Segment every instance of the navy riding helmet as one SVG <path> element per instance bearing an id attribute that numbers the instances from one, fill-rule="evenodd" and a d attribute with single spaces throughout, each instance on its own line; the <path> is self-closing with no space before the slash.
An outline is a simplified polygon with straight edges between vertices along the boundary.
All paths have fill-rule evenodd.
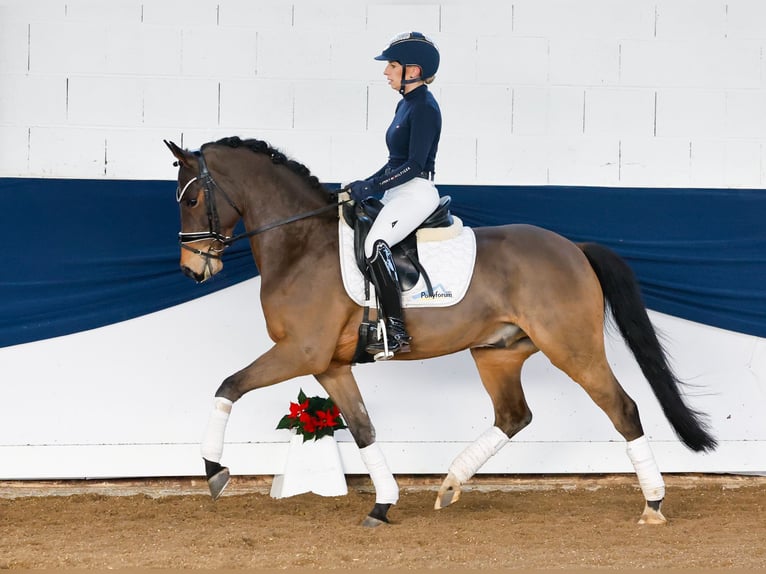
<path id="1" fill-rule="evenodd" d="M 399 92 L 404 93 L 404 85 L 432 78 L 437 72 L 440 61 L 440 55 L 438 49 L 433 41 L 422 33 L 413 31 L 399 34 L 391 40 L 388 47 L 379 55 L 374 58 L 375 60 L 388 61 L 395 61 L 402 65 L 402 84 Z M 421 70 L 421 77 L 405 81 L 404 74 L 406 65 L 418 65 Z"/>

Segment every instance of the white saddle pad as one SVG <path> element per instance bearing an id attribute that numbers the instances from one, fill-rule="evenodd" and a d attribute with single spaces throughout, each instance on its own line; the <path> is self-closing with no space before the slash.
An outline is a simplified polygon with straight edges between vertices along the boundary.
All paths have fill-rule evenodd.
<path id="1" fill-rule="evenodd" d="M 426 229 L 418 231 L 418 258 L 429 276 L 433 290 L 433 296 L 429 296 L 424 278 L 421 276 L 415 286 L 402 294 L 402 303 L 404 308 L 443 307 L 453 305 L 461 301 L 469 287 L 475 262 L 476 248 L 476 240 L 472 229 L 463 226 L 459 218 L 453 216 L 455 224 L 447 228 Z M 349 297 L 362 307 L 366 304 L 364 293 L 364 277 L 357 267 L 354 252 L 354 234 L 341 215 L 339 223 L 340 259 L 344 286 Z M 370 307 L 376 304 L 374 287 L 370 285 Z"/>

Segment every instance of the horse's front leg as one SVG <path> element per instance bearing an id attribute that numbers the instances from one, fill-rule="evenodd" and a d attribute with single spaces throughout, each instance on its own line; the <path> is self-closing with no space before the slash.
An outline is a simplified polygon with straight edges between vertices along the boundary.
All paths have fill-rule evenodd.
<path id="1" fill-rule="evenodd" d="M 250 365 L 225 379 L 216 392 L 213 406 L 203 438 L 201 446 L 201 453 L 205 463 L 206 475 L 213 500 L 219 497 L 229 482 L 229 469 L 219 464 L 222 458 L 226 426 L 230 415 L 233 403 L 250 390 L 261 388 L 296 377 L 323 370 L 324 366 L 321 362 L 321 355 L 307 355 L 305 346 L 295 345 L 286 340 L 279 342 Z"/>
<path id="2" fill-rule="evenodd" d="M 396 504 L 399 497 L 399 487 L 385 460 L 381 449 L 375 438 L 375 432 L 360 392 L 349 365 L 333 364 L 328 370 L 316 377 L 339 408 L 356 443 L 374 486 L 377 499 L 372 510 L 362 522 L 362 526 L 373 527 L 389 522 L 387 514 L 392 504 Z"/>

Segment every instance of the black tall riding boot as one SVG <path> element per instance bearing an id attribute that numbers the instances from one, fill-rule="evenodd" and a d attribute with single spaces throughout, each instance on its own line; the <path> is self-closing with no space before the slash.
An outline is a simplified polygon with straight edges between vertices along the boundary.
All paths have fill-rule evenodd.
<path id="1" fill-rule="evenodd" d="M 367 346 L 367 352 L 375 355 L 375 360 L 389 359 L 397 352 L 409 352 L 411 337 L 407 334 L 403 318 L 399 279 L 389 246 L 382 240 L 378 240 L 374 245 L 373 254 L 367 261 L 379 305 L 385 320 L 386 342 L 381 338 Z M 386 346 L 388 351 L 386 355 Z"/>

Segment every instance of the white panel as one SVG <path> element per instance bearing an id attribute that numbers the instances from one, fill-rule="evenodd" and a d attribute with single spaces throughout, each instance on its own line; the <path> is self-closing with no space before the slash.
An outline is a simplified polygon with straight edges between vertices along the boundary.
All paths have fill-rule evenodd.
<path id="1" fill-rule="evenodd" d="M 293 3 L 279 0 L 222 0 L 218 2 L 219 8 L 219 22 L 221 26 L 234 27 L 242 26 L 256 30 L 281 29 L 291 28 L 293 24 Z"/>
<path id="2" fill-rule="evenodd" d="M 0 125 L 0 177 L 22 177 L 28 175 L 29 141 L 29 128 L 18 126 L 6 126 Z"/>
<path id="3" fill-rule="evenodd" d="M 382 141 L 384 141 L 385 133 L 392 121 L 395 113 L 395 109 L 401 98 L 397 91 L 392 89 L 386 82 L 376 82 L 371 84 L 367 88 L 367 108 L 366 127 L 369 132 L 378 134 Z M 434 91 L 434 95 L 439 103 L 442 110 L 442 114 L 444 114 L 444 105 L 436 91 Z"/>
<path id="4" fill-rule="evenodd" d="M 764 28 L 763 23 L 766 22 L 766 3 L 756 0 L 728 0 L 726 3 L 726 35 L 730 38 L 749 38 L 764 39 Z"/>
<path id="5" fill-rule="evenodd" d="M 643 38 L 652 36 L 654 27 L 654 2 L 646 0 L 583 0 L 575 2 L 568 0 L 548 0 L 544 2 L 537 0 L 515 0 L 514 5 L 514 32 L 518 34 L 554 37 L 581 37 L 621 39 L 626 38 Z"/>
<path id="6" fill-rule="evenodd" d="M 103 177 L 105 173 L 105 134 L 93 128 L 31 127 L 30 146 L 29 175 L 36 177 L 63 177 L 94 178 Z"/>
<path id="7" fill-rule="evenodd" d="M 654 118 L 655 94 L 653 90 L 598 88 L 589 88 L 585 95 L 585 118 L 584 123 L 585 133 L 589 135 L 620 136 L 652 136 L 654 132 Z"/>
<path id="8" fill-rule="evenodd" d="M 126 179 L 156 179 L 161 180 L 174 177 L 176 170 L 172 165 L 174 159 L 162 141 L 165 139 L 174 141 L 180 145 L 182 140 L 180 130 L 138 128 L 136 129 L 115 129 L 105 130 L 106 146 L 106 175 L 111 178 Z"/>
<path id="9" fill-rule="evenodd" d="M 295 29 L 312 30 L 329 30 L 334 32 L 333 40 L 340 40 L 351 31 L 358 30 L 364 30 L 366 23 L 366 8 L 365 3 L 354 0 L 334 0 L 330 2 L 316 2 L 312 1 L 302 2 L 296 2 L 293 7 L 294 15 L 294 25 Z"/>
<path id="10" fill-rule="evenodd" d="M 106 43 L 106 57 L 107 67 L 110 74 L 125 74 L 149 76 L 156 75 L 177 75 L 181 73 L 181 30 L 167 27 L 143 24 L 112 25 L 109 28 Z"/>
<path id="11" fill-rule="evenodd" d="M 453 134 L 467 134 L 471 135 L 480 134 L 491 135 L 510 134 L 512 118 L 512 92 L 510 88 L 505 86 L 485 86 L 482 90 L 478 90 L 472 85 L 451 85 L 442 87 L 439 103 L 442 111 L 443 123 L 442 137 L 448 137 Z"/>
<path id="12" fill-rule="evenodd" d="M 291 131 L 282 133 L 284 137 L 273 139 L 272 143 L 290 157 L 303 164 L 322 182 L 331 182 L 331 139 L 332 133 L 328 131 Z"/>
<path id="13" fill-rule="evenodd" d="M 629 186 L 688 187 L 690 182 L 690 141 L 681 139 L 651 138 L 621 138 L 621 153 L 620 184 Z"/>
<path id="14" fill-rule="evenodd" d="M 346 83 L 323 81 L 295 82 L 295 105 L 294 128 L 301 130 L 311 130 L 334 131 L 341 125 L 344 131 L 351 132 L 363 132 L 366 127 L 366 110 L 367 90 L 364 84 L 350 82 Z"/>
<path id="15" fill-rule="evenodd" d="M 515 3 L 498 1 L 484 1 L 482 2 L 445 2 L 441 7 L 441 31 L 447 33 L 466 36 L 489 35 L 507 35 L 513 31 Z"/>
<path id="16" fill-rule="evenodd" d="M 740 91 L 727 91 L 726 96 L 726 115 L 725 136 L 732 138 L 766 138 L 766 90 L 744 90 Z"/>
<path id="17" fill-rule="evenodd" d="M 629 86 L 637 86 L 735 88 L 760 88 L 761 45 L 755 40 L 738 40 L 674 41 L 667 40 L 631 41 L 621 42 L 621 84 Z"/>
<path id="18" fill-rule="evenodd" d="M 478 81 L 483 84 L 508 83 L 516 85 L 533 84 L 547 84 L 549 67 L 548 57 L 549 49 L 549 41 L 544 38 L 521 38 L 510 36 L 480 36 L 477 42 L 477 59 Z"/>
<path id="19" fill-rule="evenodd" d="M 68 85 L 68 108 L 67 113 L 68 119 L 71 123 L 84 126 L 135 126 L 140 124 L 142 120 L 143 105 L 143 86 L 141 80 L 133 78 L 97 77 L 77 77 L 69 78 Z"/>
<path id="20" fill-rule="evenodd" d="M 760 158 L 761 160 L 761 144 L 756 141 L 725 141 L 724 187 L 757 188 L 762 187 Z"/>
<path id="21" fill-rule="evenodd" d="M 4 75 L 2 81 L 2 90 L 0 90 L 0 124 L 27 126 L 41 126 L 53 124 L 63 124 L 66 120 L 66 99 L 67 95 L 65 78 L 61 77 L 18 75 Z"/>
<path id="22" fill-rule="evenodd" d="M 149 24 L 158 24 L 178 26 L 198 26 L 202 25 L 213 26 L 217 24 L 218 14 L 218 3 L 204 1 L 191 3 L 187 0 L 142 0 L 142 22 Z"/>
<path id="23" fill-rule="evenodd" d="M 367 33 L 352 31 L 346 31 L 342 33 L 332 32 L 327 35 L 330 45 L 330 66 L 324 70 L 325 76 L 334 79 L 341 80 L 386 82 L 383 73 L 387 62 L 377 61 L 373 58 L 378 55 L 387 47 L 388 37 L 382 34 Z"/>
<path id="24" fill-rule="evenodd" d="M 15 464 L 0 467 L 0 480 L 17 479 L 94 479 L 190 476 L 204 476 L 204 467 L 196 444 L 98 445 L 0 447 L 4 460 L 13 460 Z M 477 474 L 576 474 L 633 473 L 622 440 L 611 441 L 539 443 L 512 441 L 482 467 Z M 661 471 L 665 473 L 691 472 L 759 474 L 764 473 L 766 440 L 726 442 L 713 454 L 701 454 L 690 452 L 676 442 L 655 441 L 651 445 Z M 396 474 L 445 474 L 453 460 L 468 442 L 381 442 L 381 448 L 392 472 Z M 278 442 L 226 443 L 225 461 L 234 477 L 281 474 L 287 459 L 288 443 L 287 439 Z M 339 453 L 345 474 L 362 475 L 368 473 L 353 442 L 338 442 Z"/>
<path id="25" fill-rule="evenodd" d="M 30 71 L 36 73 L 66 74 L 75 73 L 95 74 L 107 72 L 106 59 L 107 27 L 99 24 L 79 23 L 54 23 L 43 22 L 30 24 Z"/>
<path id="26" fill-rule="evenodd" d="M 569 85 L 606 86 L 617 84 L 619 75 L 619 46 L 617 41 L 597 39 L 551 39 L 550 44 L 549 64 L 550 68 L 549 79 L 552 84 Z"/>
<path id="27" fill-rule="evenodd" d="M 186 128 L 217 126 L 219 111 L 219 85 L 217 81 L 200 79 L 157 78 L 144 80 L 144 125 L 156 127 L 170 126 Z"/>
<path id="28" fill-rule="evenodd" d="M 478 78 L 478 63 L 479 65 L 477 38 L 469 35 L 448 35 L 441 34 L 433 36 L 440 52 L 440 66 L 438 71 L 435 85 L 444 85 L 452 83 L 475 83 Z"/>
<path id="29" fill-rule="evenodd" d="M 267 78 L 302 79 L 327 79 L 330 63 L 330 33 L 286 32 L 265 31 L 257 34 L 257 76 Z"/>
<path id="30" fill-rule="evenodd" d="M 256 36 L 251 30 L 223 28 L 197 27 L 182 30 L 182 71 L 184 75 L 206 76 L 215 78 L 228 77 L 255 76 L 256 67 Z"/>
<path id="31" fill-rule="evenodd" d="M 233 79 L 221 81 L 221 100 L 220 123 L 222 127 L 241 129 L 289 129 L 293 126 L 294 104 L 294 89 L 291 82 L 280 80 L 268 80 L 258 79 L 238 80 Z"/>
<path id="32" fill-rule="evenodd" d="M 701 186 L 744 188 L 764 188 L 764 168 L 763 144 L 757 141 L 737 140 L 722 140 L 694 139 L 692 143 L 691 172 L 691 184 Z"/>
<path id="33" fill-rule="evenodd" d="M 436 33 L 439 29 L 440 6 L 436 4 L 406 3 L 367 3 L 367 30 L 372 31 L 378 31 L 387 34 L 387 40 L 401 32 L 416 30 L 426 34 Z"/>
<path id="34" fill-rule="evenodd" d="M 184 129 L 181 133 L 181 141 L 174 142 L 185 148 L 192 149 L 199 149 L 204 143 L 216 141 L 225 137 L 238 136 L 245 138 L 255 138 L 269 141 L 269 138 L 273 132 L 258 130 L 252 130 L 225 128 L 218 128 L 211 127 L 207 128 L 198 128 Z M 280 131 L 278 133 L 288 133 L 290 132 Z M 172 129 L 173 133 L 178 130 Z"/>
<path id="35" fill-rule="evenodd" d="M 384 142 L 383 133 L 368 132 L 364 133 L 342 134 L 335 133 L 331 134 L 331 168 L 328 175 L 329 182 L 340 183 L 349 183 L 356 180 L 365 179 L 382 167 L 387 162 L 388 152 Z M 442 163 L 442 152 L 440 148 L 437 158 L 437 173 Z"/>
<path id="36" fill-rule="evenodd" d="M 66 0 L 66 17 L 68 21 L 97 22 L 111 22 L 124 24 L 141 22 L 142 2 L 138 0 L 110 0 L 106 2 L 100 2 L 96 0 Z"/>
<path id="37" fill-rule="evenodd" d="M 491 136 L 483 135 L 477 138 L 477 180 L 483 184 L 510 185 L 544 185 L 548 183 L 548 153 L 549 141 L 543 137 L 529 137 Z"/>
<path id="38" fill-rule="evenodd" d="M 549 185 L 585 185 L 610 186 L 619 184 L 619 144 L 617 139 L 582 137 L 549 139 L 549 160 L 548 169 Z"/>
<path id="39" fill-rule="evenodd" d="M 760 179 L 761 183 L 760 187 L 766 187 L 766 145 L 762 143 L 761 144 L 760 165 L 761 175 Z"/>
<path id="40" fill-rule="evenodd" d="M 60 22 L 66 19 L 66 0 L 36 0 L 32 2 L 28 0 L 4 0 L 2 6 L 0 6 L 0 15 L 3 21 L 32 22 L 46 21 L 53 22 Z"/>
<path id="41" fill-rule="evenodd" d="M 513 89 L 513 135 L 538 135 L 567 136 L 583 134 L 583 106 L 584 92 L 582 88 L 555 87 L 518 87 Z"/>
<path id="42" fill-rule="evenodd" d="M 726 114 L 726 95 L 724 91 L 682 90 L 665 89 L 657 91 L 656 135 L 662 137 L 688 137 L 700 136 L 709 137 L 723 137 Z"/>
<path id="43" fill-rule="evenodd" d="M 21 22 L 5 19 L 10 9 L 0 7 L 0 74 L 8 74 L 23 73 L 27 72 L 28 67 L 29 45 L 29 25 L 25 22 Z"/>
<path id="44" fill-rule="evenodd" d="M 458 185 L 463 184 L 471 184 L 476 182 L 477 158 L 477 143 L 475 137 L 467 135 L 463 136 L 453 136 L 442 138 L 440 142 L 436 162 L 436 172 L 435 181 L 437 185 L 442 184 Z"/>
<path id="45" fill-rule="evenodd" d="M 727 2 L 720 0 L 658 0 L 656 7 L 656 37 L 663 39 L 696 38 L 707 40 L 724 38 L 727 18 Z"/>
<path id="46" fill-rule="evenodd" d="M 696 138 L 691 143 L 690 185 L 704 187 L 723 187 L 725 179 L 725 140 Z"/>

